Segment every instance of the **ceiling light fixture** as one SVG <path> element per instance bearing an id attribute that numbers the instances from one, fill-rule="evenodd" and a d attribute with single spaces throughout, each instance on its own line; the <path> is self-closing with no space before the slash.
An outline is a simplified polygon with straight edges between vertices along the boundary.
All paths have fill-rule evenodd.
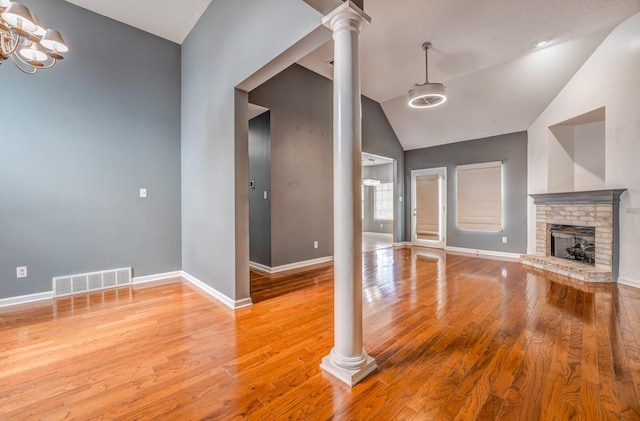
<path id="1" fill-rule="evenodd" d="M 550 40 L 546 38 L 545 38 L 537 40 L 533 44 L 533 46 L 537 48 L 540 48 L 546 45 Z"/>
<path id="2" fill-rule="evenodd" d="M 430 83 L 428 77 L 428 49 L 432 47 L 430 42 L 426 42 L 421 45 L 425 53 L 425 68 L 426 80 L 424 84 L 416 84 L 414 88 L 409 91 L 409 106 L 416 108 L 428 108 L 437 106 L 443 103 L 447 100 L 446 93 L 446 85 L 439 83 Z"/>
<path id="3" fill-rule="evenodd" d="M 37 16 L 24 5 L 18 2 L 12 2 L 8 0 L 0 0 L 0 65 L 4 60 L 9 59 L 23 72 L 29 74 L 35 74 L 38 70 L 52 68 L 57 61 L 63 59 L 62 53 L 68 52 L 68 48 L 59 32 L 52 29 L 45 29 Z"/>

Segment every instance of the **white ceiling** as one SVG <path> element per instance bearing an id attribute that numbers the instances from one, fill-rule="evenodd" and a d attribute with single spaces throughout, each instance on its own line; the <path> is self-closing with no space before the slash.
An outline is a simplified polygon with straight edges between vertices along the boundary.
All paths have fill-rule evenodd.
<path id="1" fill-rule="evenodd" d="M 640 11 L 640 0 L 413 0 L 364 0 L 365 12 L 372 17 L 372 23 L 363 30 L 361 37 L 361 73 L 363 94 L 380 103 L 402 145 L 406 150 L 526 130 L 615 26 L 626 18 Z M 425 78 L 425 59 L 421 44 L 429 40 L 433 46 L 429 51 L 429 80 L 447 84 L 448 101 L 439 107 L 419 110 L 407 106 L 407 91 L 417 83 L 423 83 Z M 326 63 L 333 57 L 333 44 L 329 43 L 298 62 L 304 66 L 327 77 L 332 78 L 332 67 Z M 537 50 L 532 43 L 543 38 L 552 40 L 545 46 Z"/>
<path id="2" fill-rule="evenodd" d="M 99 14 L 124 23 L 181 45 L 211 2 L 211 0 L 182 0 L 178 2 L 169 0 L 65 0 L 71 3 L 95 12 Z"/>
<path id="3" fill-rule="evenodd" d="M 362 165 L 363 167 L 383 165 L 386 164 L 390 164 L 394 162 L 394 160 L 389 158 L 379 156 L 363 152 L 362 155 Z"/>
<path id="4" fill-rule="evenodd" d="M 364 29 L 361 38 L 361 73 L 363 94 L 379 102 L 404 148 L 412 149 L 518 131 L 527 129 L 613 28 L 626 18 L 640 11 L 640 0 L 364 0 L 365 11 L 372 17 L 372 24 Z M 66 0 L 72 3 L 178 43 L 182 43 L 211 0 L 182 0 L 179 8 L 171 0 Z M 407 91 L 416 83 L 424 83 L 424 53 L 420 45 L 429 40 L 434 46 L 429 51 L 429 80 L 447 84 L 449 99 L 444 105 L 433 109 L 413 110 L 406 105 Z M 330 42 L 298 62 L 302 65 L 327 77 L 332 78 L 332 67 L 326 63 L 332 58 L 332 46 Z M 542 37 L 552 40 L 547 46 L 537 49 L 531 44 Z M 304 0 L 318 8 L 337 0 Z"/>

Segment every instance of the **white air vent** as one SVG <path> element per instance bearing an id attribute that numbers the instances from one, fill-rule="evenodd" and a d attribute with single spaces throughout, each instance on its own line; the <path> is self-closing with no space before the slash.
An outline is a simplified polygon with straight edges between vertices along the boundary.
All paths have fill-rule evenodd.
<path id="1" fill-rule="evenodd" d="M 110 270 L 80 274 L 57 277 L 53 277 L 53 293 L 54 297 L 106 289 L 119 286 L 127 285 L 132 283 L 132 268 L 119 268 Z"/>

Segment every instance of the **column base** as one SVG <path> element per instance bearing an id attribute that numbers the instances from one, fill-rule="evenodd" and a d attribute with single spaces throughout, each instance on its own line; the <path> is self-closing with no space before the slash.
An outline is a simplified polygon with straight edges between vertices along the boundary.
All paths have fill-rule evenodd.
<path id="1" fill-rule="evenodd" d="M 376 360 L 365 353 L 364 358 L 359 367 L 351 369 L 340 367 L 333 362 L 330 355 L 324 357 L 320 366 L 322 369 L 348 385 L 353 386 L 359 382 L 375 370 L 377 369 Z"/>

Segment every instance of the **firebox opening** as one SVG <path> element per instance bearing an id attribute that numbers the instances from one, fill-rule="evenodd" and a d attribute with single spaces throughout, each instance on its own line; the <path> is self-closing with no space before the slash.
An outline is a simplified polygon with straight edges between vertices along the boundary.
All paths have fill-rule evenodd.
<path id="1" fill-rule="evenodd" d="M 593 227 L 566 225 L 557 225 L 553 224 L 549 225 L 550 237 L 550 255 L 595 266 L 595 228 Z"/>

